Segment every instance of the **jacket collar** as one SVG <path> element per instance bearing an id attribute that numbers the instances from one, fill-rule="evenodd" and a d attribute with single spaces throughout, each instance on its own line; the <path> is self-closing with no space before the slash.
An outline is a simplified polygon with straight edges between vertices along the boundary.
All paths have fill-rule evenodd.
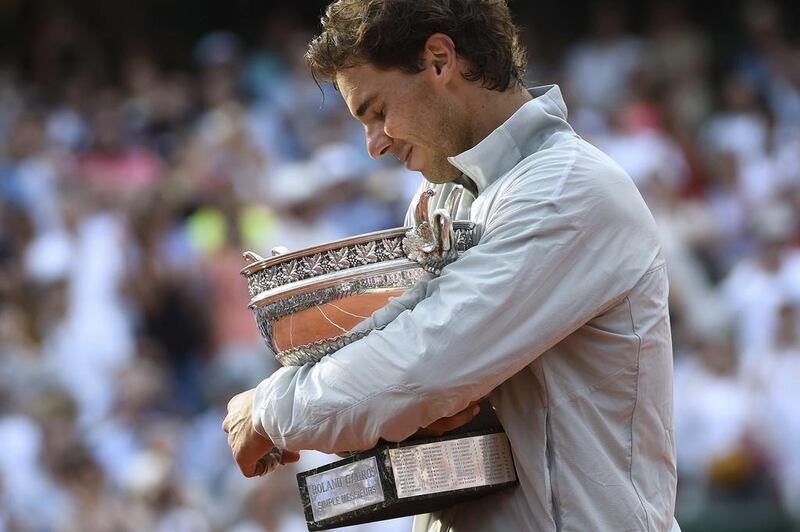
<path id="1" fill-rule="evenodd" d="M 525 103 L 505 122 L 472 148 L 453 157 L 448 157 L 449 162 L 475 183 L 479 194 L 495 181 L 507 173 L 526 157 L 536 152 L 551 135 L 560 131 L 573 132 L 567 121 L 567 109 L 558 85 L 548 85 L 529 89 L 533 99 Z"/>

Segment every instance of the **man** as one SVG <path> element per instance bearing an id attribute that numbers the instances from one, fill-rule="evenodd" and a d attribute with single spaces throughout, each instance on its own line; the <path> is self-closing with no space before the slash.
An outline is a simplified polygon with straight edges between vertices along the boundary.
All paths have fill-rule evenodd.
<path id="1" fill-rule="evenodd" d="M 291 461 L 302 448 L 331 452 L 371 448 L 381 438 L 398 442 L 443 417 L 462 416 L 469 404 L 487 394 L 510 439 L 520 486 L 416 520 L 415 531 L 566 531 L 679 530 L 673 518 L 676 482 L 671 383 L 672 360 L 667 303 L 667 278 L 653 219 L 630 178 L 614 162 L 576 135 L 566 121 L 566 108 L 557 86 L 523 89 L 524 58 L 505 0 L 338 0 L 327 9 L 322 32 L 310 45 L 306 59 L 317 78 L 334 82 L 354 116 L 364 124 L 369 153 L 374 157 L 393 155 L 435 185 L 437 203 L 442 204 L 458 182 L 473 192 L 463 194 L 456 217 L 476 222 L 481 241 L 425 285 L 422 298 L 393 314 L 386 327 L 311 366 L 282 368 L 255 388 L 232 399 L 224 425 L 236 460 L 245 475 L 262 474 L 268 466 L 260 457 L 274 445 L 286 450 L 282 459 Z"/>

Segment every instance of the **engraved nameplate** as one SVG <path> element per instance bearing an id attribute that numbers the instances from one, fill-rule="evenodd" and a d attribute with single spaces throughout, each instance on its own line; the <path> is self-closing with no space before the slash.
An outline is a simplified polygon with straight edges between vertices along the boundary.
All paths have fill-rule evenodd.
<path id="1" fill-rule="evenodd" d="M 389 451 L 398 498 L 404 498 L 469 488 L 512 482 L 516 480 L 516 474 L 506 433 L 495 433 L 465 438 L 461 438 L 391 449 Z"/>
<path id="2" fill-rule="evenodd" d="M 314 520 L 320 521 L 375 504 L 384 502 L 384 492 L 380 481 L 376 457 L 372 457 L 306 477 L 306 486 L 312 509 Z"/>

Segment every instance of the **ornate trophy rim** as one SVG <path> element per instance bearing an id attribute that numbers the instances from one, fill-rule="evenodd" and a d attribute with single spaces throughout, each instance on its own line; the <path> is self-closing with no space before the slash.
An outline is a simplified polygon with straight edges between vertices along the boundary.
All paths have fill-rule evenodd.
<path id="1" fill-rule="evenodd" d="M 358 280 L 368 276 L 392 273 L 420 267 L 417 263 L 405 258 L 399 258 L 367 265 L 354 267 L 348 269 L 326 274 L 324 278 L 314 277 L 288 283 L 265 291 L 254 297 L 249 304 L 249 308 L 258 308 L 283 299 L 320 289 L 327 288 Z"/>
<path id="2" fill-rule="evenodd" d="M 361 234 L 306 248 L 289 252 L 266 258 L 262 258 L 252 263 L 247 265 L 240 270 L 240 274 L 246 277 L 264 269 L 294 260 L 316 254 L 339 250 L 358 245 L 391 238 L 402 238 L 410 228 L 408 227 L 397 227 L 388 229 Z"/>
<path id="3" fill-rule="evenodd" d="M 278 289 L 284 286 L 286 291 L 292 291 L 296 287 L 301 291 L 310 289 L 320 277 L 334 276 L 341 281 L 345 281 L 351 276 L 371 273 L 371 267 L 399 260 L 408 268 L 420 266 L 419 261 L 412 260 L 404 246 L 404 239 L 409 231 L 408 227 L 399 227 L 355 236 L 295 251 L 277 254 L 273 257 L 263 258 L 251 252 L 243 253 L 246 260 L 253 261 L 240 270 L 240 274 L 247 279 L 248 292 L 251 298 L 249 306 L 264 304 L 262 299 L 287 293 Z M 474 222 L 458 221 L 452 224 L 455 240 L 455 249 L 462 253 L 474 244 Z M 352 275 L 341 275 L 349 271 Z"/>

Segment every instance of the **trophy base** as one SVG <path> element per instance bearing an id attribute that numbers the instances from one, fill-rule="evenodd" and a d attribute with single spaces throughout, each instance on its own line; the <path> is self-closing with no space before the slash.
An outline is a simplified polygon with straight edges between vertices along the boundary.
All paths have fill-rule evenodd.
<path id="1" fill-rule="evenodd" d="M 381 444 L 372 449 L 297 475 L 298 483 L 309 530 L 315 531 L 442 510 L 464 501 L 517 484 L 517 478 L 507 434 L 497 429 L 476 432 L 458 433 L 432 439 Z"/>

